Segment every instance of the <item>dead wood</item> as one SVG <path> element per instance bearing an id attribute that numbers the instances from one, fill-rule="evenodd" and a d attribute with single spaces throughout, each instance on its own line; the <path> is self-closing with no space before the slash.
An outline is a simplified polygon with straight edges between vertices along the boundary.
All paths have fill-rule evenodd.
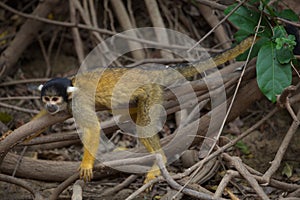
<path id="1" fill-rule="evenodd" d="M 77 56 L 79 63 L 82 63 L 84 59 L 85 55 L 84 54 L 83 42 L 81 37 L 80 36 L 80 35 L 78 27 L 74 27 L 73 29 L 72 27 L 72 32 L 74 40 L 74 44 L 77 55 Z M 78 19 L 76 17 L 76 12 L 74 4 L 74 2 L 70 1 L 69 0 L 70 16 L 70 21 L 73 23 L 78 23 Z"/>
<path id="2" fill-rule="evenodd" d="M 19 177 L 38 180 L 49 181 L 63 181 L 68 177 L 74 174 L 78 169 L 80 163 L 78 162 L 55 161 L 42 160 L 32 159 L 34 158 L 23 157 L 19 167 L 16 172 L 16 176 Z M 7 174 L 12 174 L 16 164 L 20 158 L 19 156 L 13 153 L 8 153 L 1 166 L 1 172 Z"/>
<path id="3" fill-rule="evenodd" d="M 83 180 L 78 180 L 74 183 L 73 188 L 72 200 L 81 200 L 83 198 L 82 195 L 83 190 L 84 182 Z"/>
<path id="4" fill-rule="evenodd" d="M 196 198 L 206 200 L 222 200 L 223 198 L 216 197 L 216 198 L 211 196 L 211 195 L 198 191 L 192 189 L 186 188 L 182 188 L 182 186 L 177 183 L 171 176 L 167 170 L 164 163 L 161 155 L 159 154 L 156 155 L 156 160 L 159 167 L 161 171 L 163 176 L 171 187 L 179 191 L 182 191 L 183 193 Z"/>
<path id="5" fill-rule="evenodd" d="M 149 15 L 153 25 L 153 27 L 156 27 L 165 28 L 165 23 L 164 25 L 163 19 L 159 10 L 159 7 L 156 0 L 145 0 L 145 3 L 148 10 Z M 163 29 L 159 29 L 159 30 L 160 31 L 156 30 L 156 35 L 158 42 L 169 45 L 169 40 L 167 32 Z M 161 50 L 160 53 L 163 58 L 167 58 L 171 59 L 175 57 L 169 52 Z"/>
<path id="6" fill-rule="evenodd" d="M 214 14 L 215 11 L 210 7 L 208 6 L 199 4 L 198 6 L 199 10 L 203 16 L 212 28 L 218 25 L 219 21 L 218 17 Z M 231 47 L 231 43 L 230 39 L 226 33 L 226 32 L 223 26 L 222 25 L 215 29 L 215 34 L 223 48 L 225 49 L 229 49 Z"/>
<path id="7" fill-rule="evenodd" d="M 66 113 L 65 111 L 54 116 L 52 116 L 49 114 L 47 114 L 20 127 L 7 136 L 4 140 L 0 142 L 0 164 L 5 156 L 9 150 L 10 149 L 18 143 L 32 134 L 44 129 L 44 128 L 49 126 L 58 122 L 60 122 L 70 117 L 70 114 Z"/>
<path id="8" fill-rule="evenodd" d="M 28 19 L 22 26 L 9 46 L 0 56 L 0 78 L 4 77 L 7 73 L 12 72 L 12 69 L 16 63 L 19 59 L 24 50 L 28 47 L 36 37 L 38 33 L 42 28 L 44 24 L 44 23 L 30 19 Z M 60 1 L 54 0 L 56 1 L 50 0 L 44 0 L 46 1 L 41 1 L 32 14 L 33 15 L 38 16 L 44 18 L 55 8 Z"/>
<path id="9" fill-rule="evenodd" d="M 267 170 L 263 176 L 263 180 L 264 179 L 266 184 L 269 184 L 271 176 L 277 171 L 280 166 L 281 162 L 286 151 L 295 133 L 298 129 L 299 125 L 300 111 L 298 111 L 296 118 L 293 122 L 285 136 L 278 150 L 274 159 L 271 163 L 271 165 L 269 169 Z"/>
<path id="10" fill-rule="evenodd" d="M 232 157 L 227 154 L 228 153 L 223 153 L 222 155 L 225 159 L 226 160 L 237 169 L 237 170 L 248 182 L 256 192 L 260 198 L 264 200 L 268 200 L 269 198 L 260 186 L 257 181 L 254 177 L 246 168 L 242 162 L 242 160 L 238 157 Z"/>
<path id="11" fill-rule="evenodd" d="M 119 22 L 123 28 L 125 30 L 129 30 L 134 28 L 130 20 L 128 13 L 125 8 L 122 1 L 116 0 L 112 0 L 110 1 L 114 9 L 114 11 L 117 17 Z M 141 60 L 145 58 L 145 54 L 141 44 L 139 43 L 133 42 L 129 42 L 129 47 L 131 50 L 132 56 L 137 60 Z M 129 32 L 127 35 L 137 38 L 138 38 L 135 32 Z"/>
<path id="12" fill-rule="evenodd" d="M 43 199 L 41 195 L 40 196 L 39 192 L 34 189 L 33 189 L 32 185 L 28 182 L 27 182 L 24 180 L 20 179 L 10 176 L 2 174 L 0 174 L 0 181 L 1 181 L 17 185 L 25 189 L 31 193 L 34 197 L 35 200 L 42 199 Z"/>

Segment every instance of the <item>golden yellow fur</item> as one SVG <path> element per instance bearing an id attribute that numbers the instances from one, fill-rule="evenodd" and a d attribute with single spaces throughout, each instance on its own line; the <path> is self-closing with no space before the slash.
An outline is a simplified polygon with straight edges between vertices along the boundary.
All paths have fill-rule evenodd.
<path id="1" fill-rule="evenodd" d="M 180 73 L 170 73 L 169 67 L 148 70 L 144 68 L 137 67 L 132 69 L 122 68 L 109 68 L 102 72 L 101 77 L 98 72 L 90 72 L 82 74 L 73 79 L 73 85 L 83 91 L 78 96 L 78 102 L 86 106 L 73 105 L 73 114 L 89 120 L 78 121 L 79 125 L 83 130 L 84 155 L 80 167 L 80 176 L 85 180 L 91 180 L 93 167 L 99 143 L 100 135 L 100 124 L 94 114 L 94 108 L 98 106 L 104 106 L 108 109 L 112 109 L 116 106 L 128 103 L 128 99 L 137 105 L 136 113 L 136 124 L 141 127 L 145 127 L 151 123 L 155 124 L 159 116 L 159 109 L 155 109 L 150 112 L 150 108 L 154 105 L 161 104 L 163 100 L 162 89 L 161 85 L 167 85 L 181 78 L 181 76 L 187 77 L 191 77 L 198 73 L 217 66 L 234 58 L 248 49 L 253 41 L 252 36 L 234 48 L 227 51 L 211 59 L 197 63 L 192 66 L 179 67 L 175 69 Z M 163 151 L 161 148 L 159 138 L 153 125 L 146 128 L 136 128 L 141 141 L 150 153 L 161 153 L 166 161 Z M 160 174 L 159 168 L 155 164 L 148 173 L 145 181 L 147 182 Z M 90 88 L 95 88 L 96 85 L 95 102 L 91 101 L 93 93 Z M 137 88 L 137 83 L 145 82 L 148 83 Z M 117 84 L 122 80 L 127 84 Z"/>

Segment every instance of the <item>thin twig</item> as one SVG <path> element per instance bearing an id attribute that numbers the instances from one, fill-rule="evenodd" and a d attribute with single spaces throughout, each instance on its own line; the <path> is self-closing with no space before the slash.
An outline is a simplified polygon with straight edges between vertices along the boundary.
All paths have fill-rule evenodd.
<path id="1" fill-rule="evenodd" d="M 117 192 L 131 184 L 132 182 L 136 180 L 138 176 L 136 175 L 131 175 L 127 178 L 121 183 L 112 188 L 107 190 L 100 195 L 103 196 L 107 196 L 117 193 Z"/>
<path id="2" fill-rule="evenodd" d="M 254 36 L 253 41 L 249 50 L 249 52 L 242 71 L 239 79 L 235 90 L 231 101 L 229 105 L 229 107 L 222 122 L 221 126 L 219 129 L 217 134 L 214 138 L 215 140 L 208 151 L 207 154 L 208 155 L 211 153 L 215 146 L 221 134 L 227 120 L 230 112 L 233 106 L 233 104 L 235 100 L 240 87 L 241 82 L 246 70 L 246 67 L 249 61 L 252 50 L 256 40 L 257 34 L 258 29 L 260 25 L 262 17 L 262 15 L 261 15 L 259 20 L 258 25 L 256 29 L 256 32 Z M 199 171 L 203 166 L 204 164 L 203 162 L 199 167 L 193 174 L 191 177 L 190 181 Z M 204 163 L 205 158 L 208 158 L 206 157 L 202 160 Z M 187 185 L 189 182 L 189 181 L 185 184 Z M 243 4 L 246 0 L 242 2 Z"/>
<path id="3" fill-rule="evenodd" d="M 170 175 L 167 170 L 164 164 L 162 156 L 160 154 L 156 154 L 156 158 L 157 164 L 159 167 L 163 176 L 171 187 L 179 191 L 182 191 L 183 193 L 193 197 L 205 200 L 221 199 L 223 198 L 214 198 L 213 196 L 200 192 L 190 189 L 183 187 L 176 182 Z"/>
<path id="4" fill-rule="evenodd" d="M 178 45 L 169 45 L 163 44 L 153 41 L 146 40 L 122 34 L 118 34 L 117 32 L 106 30 L 108 29 L 103 29 L 84 24 L 79 24 L 67 22 L 63 22 L 49 19 L 37 16 L 24 13 L 20 12 L 17 10 L 13 8 L 8 6 L 2 2 L 0 0 L 0 7 L 1 7 L 13 13 L 26 18 L 40 21 L 46 23 L 54 25 L 72 28 L 73 27 L 77 27 L 81 29 L 92 31 L 108 35 L 112 35 L 121 38 L 130 40 L 141 43 L 163 48 L 174 49 L 187 50 L 191 47 L 187 47 Z M 199 50 L 203 50 L 203 47 L 202 49 Z"/>
<path id="5" fill-rule="evenodd" d="M 49 198 L 50 200 L 54 200 L 58 199 L 59 194 L 70 185 L 76 180 L 79 178 L 79 172 L 78 172 L 74 174 L 67 179 L 63 182 L 57 187 L 55 188 Z"/>
<path id="6" fill-rule="evenodd" d="M 249 50 L 249 54 L 248 52 L 247 58 L 244 65 L 243 64 L 243 69 L 241 73 L 235 89 L 233 96 L 228 108 L 225 116 L 223 120 L 220 129 L 218 130 L 218 134 L 213 138 L 216 140 L 213 145 L 210 149 L 208 153 L 209 154 L 210 154 L 216 144 L 217 140 L 220 136 L 225 125 L 225 124 L 230 112 L 231 112 L 233 105 L 234 101 L 235 102 L 237 94 L 240 88 L 241 83 L 246 71 L 246 69 L 250 59 L 250 57 L 252 50 L 257 38 L 257 34 L 261 23 L 262 17 L 262 15 L 260 15 L 260 16 L 257 27 L 256 28 L 254 36 L 253 41 Z M 243 2 L 245 2 L 244 0 Z"/>
<path id="7" fill-rule="evenodd" d="M 257 181 L 253 176 L 247 169 L 242 162 L 242 160 L 238 157 L 232 157 L 228 154 L 227 153 L 223 153 L 222 156 L 234 166 L 238 171 L 248 182 L 256 192 L 261 199 L 265 200 L 269 200 L 269 198 L 265 193 L 261 187 L 259 185 Z"/>
<path id="8" fill-rule="evenodd" d="M 235 177 L 235 174 L 233 170 L 227 170 L 226 174 L 224 176 L 219 184 L 215 193 L 214 192 L 214 197 L 220 197 L 227 186 L 230 182 L 233 177 Z"/>
<path id="9" fill-rule="evenodd" d="M 299 124 L 300 124 L 300 123 L 290 104 L 289 97 L 290 97 L 292 92 L 296 90 L 298 88 L 295 86 L 291 85 L 287 87 L 286 87 L 278 97 L 277 95 L 277 105 L 278 103 L 280 107 L 285 107 L 290 114 L 293 120 Z"/>
<path id="10" fill-rule="evenodd" d="M 194 45 L 187 51 L 190 52 L 192 50 L 208 37 L 210 34 L 214 32 L 216 28 L 217 28 L 226 20 L 241 6 L 248 0 L 243 0 L 224 17 L 219 23 L 206 34 Z"/>
<path id="11" fill-rule="evenodd" d="M 296 184 L 292 184 L 280 181 L 273 179 L 271 179 L 269 185 L 273 187 L 278 188 L 282 190 L 284 190 L 288 192 L 294 191 L 300 188 L 300 185 Z M 245 164 L 244 164 L 245 166 L 258 182 L 261 184 L 265 183 L 265 182 L 262 177 L 263 174 L 257 171 L 249 166 Z"/>
<path id="12" fill-rule="evenodd" d="M 107 27 L 107 21 L 111 21 L 110 22 L 110 27 L 113 32 L 117 32 L 116 31 L 114 24 L 115 24 L 114 21 L 114 17 L 112 12 L 108 5 L 109 0 L 104 0 L 104 9 L 106 12 L 104 12 L 104 17 L 103 21 L 104 27 Z M 109 18 L 109 20 L 106 18 L 106 13 L 107 11 Z"/>
<path id="13" fill-rule="evenodd" d="M 143 186 L 138 189 L 133 193 L 124 200 L 132 200 L 138 196 L 140 194 L 149 188 L 154 184 L 160 181 L 163 181 L 164 179 L 164 178 L 160 176 L 161 177 L 158 177 L 152 180 L 147 183 L 142 185 Z"/>
<path id="14" fill-rule="evenodd" d="M 206 157 L 205 158 L 183 172 L 182 174 L 178 174 L 179 177 L 183 177 L 188 175 L 192 173 L 195 174 L 197 174 L 202 168 L 205 164 L 206 163 L 222 153 L 226 151 L 226 150 L 234 145 L 243 138 L 250 134 L 252 132 L 260 126 L 267 120 L 272 116 L 279 110 L 278 108 L 274 108 L 273 110 L 268 113 L 265 117 L 260 120 L 255 124 L 240 135 L 236 138 L 220 148 Z"/>
<path id="15" fill-rule="evenodd" d="M 24 147 L 18 159 L 13 172 L 12 175 L 12 177 L 14 177 L 22 161 L 22 157 L 23 158 L 26 151 L 28 147 Z"/>
<path id="16" fill-rule="evenodd" d="M 288 99 L 291 95 L 291 93 L 297 89 L 296 86 L 291 85 L 287 87 L 281 92 L 282 93 L 278 96 L 277 97 L 277 103 L 278 103 L 280 107 L 284 108 L 288 100 Z"/>
<path id="17" fill-rule="evenodd" d="M 0 101 L 4 101 L 19 100 L 29 100 L 36 99 L 40 99 L 40 97 L 38 96 L 10 96 L 6 97 L 0 97 Z"/>
<path id="18" fill-rule="evenodd" d="M 284 22 L 288 24 L 290 24 L 296 27 L 300 27 L 300 23 L 299 22 L 295 22 L 279 17 L 277 17 L 278 20 Z"/>
<path id="19" fill-rule="evenodd" d="M 0 102 L 0 107 L 3 107 L 19 111 L 28 113 L 35 114 L 39 113 L 39 111 L 37 110 L 23 108 L 16 106 L 15 106 L 8 104 Z"/>
<path id="20" fill-rule="evenodd" d="M 40 196 L 39 192 L 34 190 L 35 186 L 34 188 L 30 183 L 25 181 L 21 179 L 20 179 L 10 176 L 2 174 L 0 174 L 0 181 L 2 181 L 13 184 L 17 185 L 25 189 L 31 193 L 35 198 L 36 200 L 38 196 Z"/>
<path id="21" fill-rule="evenodd" d="M 297 121 L 293 121 L 293 122 L 283 140 L 278 150 L 274 159 L 271 163 L 271 165 L 269 169 L 267 170 L 263 176 L 263 180 L 264 179 L 266 184 L 268 184 L 270 181 L 271 176 L 276 172 L 280 165 L 283 157 L 287 149 L 292 138 L 294 134 L 297 130 L 299 125 L 298 120 Z M 300 111 L 298 111 L 297 115 L 297 119 L 300 119 Z"/>
<path id="22" fill-rule="evenodd" d="M 37 37 L 41 50 L 42 54 L 46 64 L 46 71 L 44 75 L 46 76 L 44 77 L 49 77 L 49 76 L 51 72 L 51 67 L 49 55 L 47 55 L 47 52 L 43 41 L 40 35 Z"/>
<path id="23" fill-rule="evenodd" d="M 292 67 L 296 74 L 297 74 L 298 78 L 300 78 L 300 76 L 299 72 L 295 66 L 294 65 L 292 61 L 290 63 Z M 298 57 L 297 59 L 299 59 Z M 295 57 L 296 57 L 296 56 L 295 55 Z"/>
<path id="24" fill-rule="evenodd" d="M 4 82 L 0 84 L 0 87 L 7 86 L 15 85 L 20 84 L 36 83 L 39 82 L 45 82 L 49 80 L 49 78 L 37 78 L 35 79 L 18 80 L 15 80 L 7 82 Z M 0 3 L 1 5 L 1 1 Z"/>
<path id="25" fill-rule="evenodd" d="M 225 10 L 227 7 L 223 5 L 213 1 L 207 0 L 197 0 L 197 2 L 199 2 L 201 4 L 212 7 L 213 8 L 221 10 Z"/>
<path id="26" fill-rule="evenodd" d="M 85 56 L 84 53 L 83 43 L 79 32 L 78 27 L 73 27 L 72 30 L 73 37 L 75 49 L 77 54 L 77 56 L 79 63 L 82 63 L 84 59 Z M 70 19 L 72 23 L 78 23 L 78 20 L 76 18 L 76 10 L 73 1 L 69 1 L 70 15 Z"/>

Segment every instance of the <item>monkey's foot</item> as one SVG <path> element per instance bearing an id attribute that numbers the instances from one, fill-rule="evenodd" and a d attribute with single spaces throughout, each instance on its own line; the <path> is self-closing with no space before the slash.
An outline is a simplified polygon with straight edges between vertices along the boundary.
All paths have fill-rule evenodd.
<path id="1" fill-rule="evenodd" d="M 4 139 L 14 131 L 11 130 L 9 130 L 3 134 L 0 138 L 0 141 L 4 140 Z"/>
<path id="2" fill-rule="evenodd" d="M 87 165 L 83 163 L 82 162 L 79 169 L 80 173 L 80 179 L 83 179 L 85 181 L 91 181 L 91 180 L 93 177 L 93 169 L 92 165 Z"/>
<path id="3" fill-rule="evenodd" d="M 145 184 L 156 178 L 161 175 L 161 173 L 159 168 L 155 163 L 155 166 L 154 164 L 149 172 L 148 172 L 144 181 L 144 185 Z"/>

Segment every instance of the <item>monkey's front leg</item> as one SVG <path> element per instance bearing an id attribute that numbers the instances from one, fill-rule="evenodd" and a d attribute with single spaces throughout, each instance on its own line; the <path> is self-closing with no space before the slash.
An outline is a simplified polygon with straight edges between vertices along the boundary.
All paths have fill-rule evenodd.
<path id="1" fill-rule="evenodd" d="M 100 124 L 99 127 L 91 128 L 85 128 L 82 140 L 83 140 L 84 150 L 82 161 L 80 165 L 80 178 L 84 180 L 85 181 L 90 181 L 93 177 L 93 169 L 94 163 L 99 145 L 100 137 Z"/>

